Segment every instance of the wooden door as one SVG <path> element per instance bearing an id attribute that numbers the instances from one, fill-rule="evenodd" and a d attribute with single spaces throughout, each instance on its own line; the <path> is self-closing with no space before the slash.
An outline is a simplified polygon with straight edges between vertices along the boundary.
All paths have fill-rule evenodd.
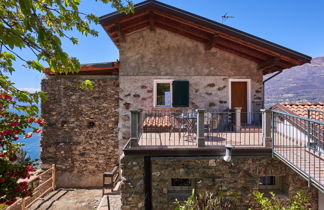
<path id="1" fill-rule="evenodd" d="M 241 122 L 244 123 L 246 123 L 247 117 L 246 112 L 247 114 L 247 82 L 231 82 L 231 106 L 232 110 L 234 107 L 242 107 L 241 113 L 242 112 L 241 118 Z"/>

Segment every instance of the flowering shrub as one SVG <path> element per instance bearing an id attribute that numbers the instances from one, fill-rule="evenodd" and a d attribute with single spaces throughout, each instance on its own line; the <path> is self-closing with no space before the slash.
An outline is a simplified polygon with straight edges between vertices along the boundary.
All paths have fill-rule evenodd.
<path id="1" fill-rule="evenodd" d="M 27 139 L 32 137 L 33 133 L 40 133 L 41 131 L 40 127 L 44 126 L 44 120 L 39 118 L 35 118 L 38 114 L 38 110 L 37 106 L 32 104 L 38 103 L 38 96 L 32 99 L 25 97 L 28 93 L 11 88 L 6 91 L 2 90 L 0 93 L 0 168 L 0 204 L 10 205 L 15 202 L 18 197 L 25 197 L 32 194 L 32 190 L 26 181 L 20 182 L 17 180 L 29 178 L 29 173 L 33 170 L 32 161 L 28 161 L 22 162 L 17 160 L 17 155 L 20 151 L 22 144 L 16 142 L 20 137 Z M 27 132 L 27 130 L 31 130 L 31 132 Z M 19 100 L 19 103 L 15 102 Z"/>
<path id="2" fill-rule="evenodd" d="M 0 0 L 0 12 L 1 16 L 0 27 L 0 121 L 0 203 L 5 203 L 9 205 L 15 201 L 16 197 L 22 197 L 30 195 L 31 191 L 25 183 L 16 183 L 20 178 L 29 177 L 30 163 L 26 163 L 17 161 L 17 152 L 22 144 L 14 144 L 22 136 L 28 139 L 35 133 L 39 133 L 42 131 L 35 127 L 35 123 L 44 126 L 44 121 L 38 117 L 38 109 L 36 105 L 39 99 L 44 99 L 44 92 L 32 93 L 28 93 L 14 88 L 13 84 L 6 75 L 11 74 L 16 71 L 14 64 L 18 58 L 24 67 L 42 72 L 46 70 L 43 64 L 47 65 L 49 71 L 62 74 L 75 73 L 79 72 L 80 68 L 80 63 L 78 59 L 70 56 L 63 50 L 61 38 L 69 40 L 74 44 L 78 44 L 78 39 L 69 35 L 72 30 L 77 31 L 86 36 L 89 35 L 97 36 L 98 32 L 91 28 L 91 23 L 99 24 L 99 18 L 92 14 L 87 14 L 79 11 L 80 0 Z M 109 3 L 120 12 L 128 13 L 133 11 L 133 5 L 131 0 L 99 0 L 99 2 L 105 3 Z M 86 80 L 78 85 L 82 88 L 92 89 L 92 84 L 90 80 Z M 23 55 L 25 50 L 28 55 L 28 59 Z"/>

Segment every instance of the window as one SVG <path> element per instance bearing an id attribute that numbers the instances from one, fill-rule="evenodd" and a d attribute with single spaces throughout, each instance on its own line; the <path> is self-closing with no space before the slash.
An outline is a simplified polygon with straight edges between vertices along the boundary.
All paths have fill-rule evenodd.
<path id="1" fill-rule="evenodd" d="M 167 192 L 168 199 L 173 201 L 176 199 L 180 200 L 184 200 L 188 198 L 191 194 L 192 190 L 194 187 L 194 180 L 187 178 L 171 178 L 168 189 L 168 194 Z"/>
<path id="2" fill-rule="evenodd" d="M 259 189 L 263 189 L 280 190 L 282 187 L 282 177 L 274 176 L 261 176 L 259 179 Z"/>
<path id="3" fill-rule="evenodd" d="M 172 103 L 171 102 L 171 83 L 163 83 L 161 82 L 156 84 L 156 106 L 159 107 L 171 107 Z"/>
<path id="4" fill-rule="evenodd" d="M 265 196 L 271 196 L 270 193 L 270 192 L 274 192 L 277 196 L 282 197 L 286 197 L 288 194 L 288 187 L 287 182 L 288 184 L 287 177 L 285 176 L 262 176 L 260 177 L 259 178 L 259 188 L 260 192 L 265 193 Z"/>
<path id="5" fill-rule="evenodd" d="M 188 107 L 189 105 L 189 82 L 187 81 L 173 80 L 155 80 L 154 83 L 154 107 Z"/>
<path id="6" fill-rule="evenodd" d="M 173 178 L 175 179 L 171 179 L 171 186 L 191 186 L 191 180 L 189 179 L 185 179 Z"/>
<path id="7" fill-rule="evenodd" d="M 276 184 L 276 180 L 274 176 L 261 176 L 260 179 L 260 185 L 274 185 Z"/>

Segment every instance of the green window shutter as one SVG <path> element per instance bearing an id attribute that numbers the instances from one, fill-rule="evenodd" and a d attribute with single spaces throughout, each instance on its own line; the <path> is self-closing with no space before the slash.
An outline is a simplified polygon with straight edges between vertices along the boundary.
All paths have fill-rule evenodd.
<path id="1" fill-rule="evenodd" d="M 172 84 L 172 95 L 173 95 L 172 99 L 173 99 L 172 103 L 173 107 L 189 107 L 189 81 L 185 81 L 175 80 Z"/>

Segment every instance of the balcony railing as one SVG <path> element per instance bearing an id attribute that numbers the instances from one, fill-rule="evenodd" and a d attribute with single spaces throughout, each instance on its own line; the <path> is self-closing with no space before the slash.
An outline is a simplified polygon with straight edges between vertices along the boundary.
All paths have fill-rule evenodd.
<path id="1" fill-rule="evenodd" d="M 314 120 L 321 122 L 324 122 L 324 111 L 315 109 L 308 109 L 308 118 Z"/>
<path id="2" fill-rule="evenodd" d="M 135 110 L 131 111 L 131 138 L 127 147 L 161 147 L 165 148 L 180 147 L 204 147 L 208 146 L 217 147 L 224 146 L 228 144 L 239 147 L 260 147 L 265 146 L 265 136 L 262 132 L 262 129 L 267 129 L 261 124 L 266 115 L 260 112 L 252 113 L 241 112 L 241 108 L 236 108 L 235 111 L 223 112 L 198 110 L 180 111 L 143 111 Z"/>
<path id="3" fill-rule="evenodd" d="M 272 120 L 273 127 L 272 131 L 273 147 L 273 155 L 279 158 L 290 166 L 305 178 L 312 184 L 322 190 L 324 189 L 324 122 L 320 122 L 315 120 L 276 111 L 273 111 Z"/>

